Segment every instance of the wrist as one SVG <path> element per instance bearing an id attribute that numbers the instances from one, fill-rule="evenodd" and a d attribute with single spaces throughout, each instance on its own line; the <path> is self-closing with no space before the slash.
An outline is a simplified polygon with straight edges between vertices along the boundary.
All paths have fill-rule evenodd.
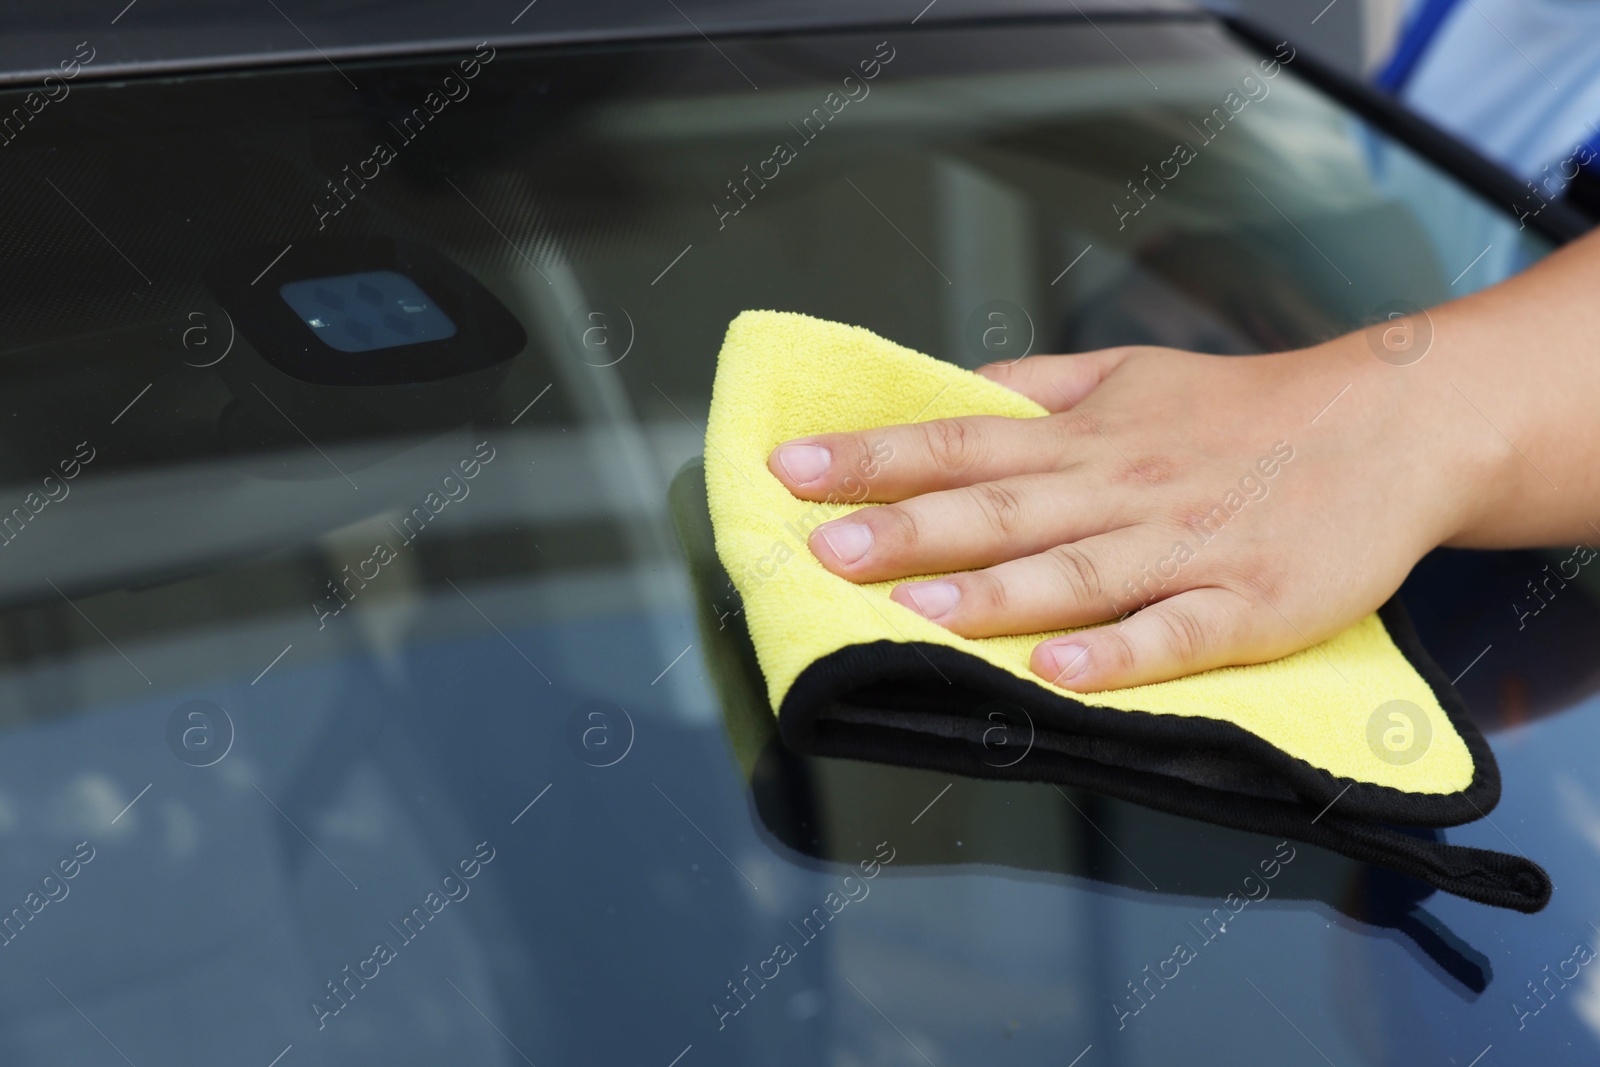
<path id="1" fill-rule="evenodd" d="M 1388 509 L 1397 530 L 1419 557 L 1438 545 L 1481 541 L 1516 482 L 1518 452 L 1487 418 L 1469 384 L 1459 380 L 1467 354 L 1441 336 L 1436 319 L 1424 313 L 1411 319 L 1388 320 L 1310 348 L 1303 354 L 1318 366 L 1317 378 L 1335 402 L 1308 427 L 1308 433 L 1327 442 L 1358 478 L 1366 480 L 1374 505 Z"/>

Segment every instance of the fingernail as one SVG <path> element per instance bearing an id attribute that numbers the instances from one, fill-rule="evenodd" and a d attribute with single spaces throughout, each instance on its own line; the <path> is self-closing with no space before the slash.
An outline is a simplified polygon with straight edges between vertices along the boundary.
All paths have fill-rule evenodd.
<path id="1" fill-rule="evenodd" d="M 1088 664 L 1088 648 L 1079 644 L 1070 643 L 1058 645 L 1047 645 L 1046 649 L 1054 668 L 1052 683 L 1056 684 L 1081 676 Z"/>
<path id="2" fill-rule="evenodd" d="M 840 563 L 849 564 L 857 562 L 869 551 L 873 543 L 873 535 L 870 527 L 862 522 L 841 521 L 818 526 L 818 532 Z"/>
<path id="3" fill-rule="evenodd" d="M 954 584 L 943 580 L 902 585 L 911 600 L 916 610 L 926 618 L 935 619 L 946 614 L 956 606 L 960 599 L 960 589 Z"/>
<path id="4" fill-rule="evenodd" d="M 826 447 L 810 444 L 793 444 L 780 447 L 778 451 L 778 461 L 794 484 L 805 484 L 820 478 L 829 468 L 831 461 L 831 453 Z"/>

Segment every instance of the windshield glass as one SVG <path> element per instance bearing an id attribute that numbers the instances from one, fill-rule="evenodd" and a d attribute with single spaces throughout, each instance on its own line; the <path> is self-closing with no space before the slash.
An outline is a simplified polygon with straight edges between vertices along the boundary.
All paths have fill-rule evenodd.
<path id="1" fill-rule="evenodd" d="M 1086 793 L 787 755 L 730 648 L 739 602 L 708 558 L 694 475 L 722 330 L 740 309 L 773 307 L 844 321 L 961 365 L 1137 341 L 1232 354 L 1302 345 L 1488 285 L 1547 250 L 1527 229 L 1299 82 L 1292 48 L 1263 58 L 1204 23 L 1115 21 L 508 52 L 115 84 L 77 79 L 93 54 L 63 55 L 59 81 L 0 95 L 0 377 L 7 417 L 0 421 L 0 835 L 4 848 L 0 1045 L 7 1063 L 720 1063 L 1072 1063 L 1250 1062 L 1468 1062 L 1492 1041 L 1529 1063 L 1596 1042 L 1595 989 L 1527 992 L 1589 937 L 1580 889 L 1595 877 L 1599 775 L 1573 755 L 1596 741 L 1575 705 L 1591 683 L 1573 643 L 1593 639 L 1594 600 L 1578 582 L 1556 605 L 1568 623 L 1505 612 L 1544 561 L 1531 554 L 1435 556 L 1407 589 L 1424 638 L 1491 733 L 1507 788 L 1495 820 L 1448 832 L 1450 841 L 1524 851 L 1552 871 L 1556 903 L 1536 918 L 1481 908 L 1326 852 L 1180 819 Z M 1278 857 L 1283 876 L 1152 1000 L 1134 989 L 1259 862 Z"/>

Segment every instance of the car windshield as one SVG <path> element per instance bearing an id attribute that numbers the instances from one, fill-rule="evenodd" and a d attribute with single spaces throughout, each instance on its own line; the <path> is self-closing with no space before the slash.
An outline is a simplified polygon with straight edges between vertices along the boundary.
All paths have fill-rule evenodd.
<path id="1" fill-rule="evenodd" d="M 1449 832 L 1450 841 L 1526 853 L 1552 872 L 1556 902 L 1533 918 L 1473 905 L 1319 849 L 1206 825 L 1079 791 L 789 755 L 737 654 L 740 602 L 709 556 L 696 472 L 721 333 L 741 309 L 776 308 L 847 322 L 960 365 L 1131 342 L 1240 354 L 1307 344 L 1422 307 L 1489 285 L 1548 251 L 1532 230 L 1308 86 L 1293 48 L 1257 54 L 1205 20 L 1026 23 L 556 48 L 95 83 L 93 47 L 60 56 L 60 78 L 0 94 L 0 386 L 0 684 L 5 732 L 0 751 L 0 1039 L 6 1063 L 800 1064 L 1470 1062 L 1488 1045 L 1516 1042 L 1521 1063 L 1595 1048 L 1600 1020 L 1594 977 L 1537 987 L 1592 936 L 1583 888 L 1600 874 L 1600 774 L 1576 755 L 1595 746 L 1582 644 L 1596 632 L 1593 595 L 1575 581 L 1538 618 L 1516 608 L 1547 561 L 1536 554 L 1436 554 L 1405 589 L 1425 640 L 1491 735 L 1507 788 L 1493 819 Z M 1142 982 L 1265 859 L 1283 874 L 1152 997 Z"/>

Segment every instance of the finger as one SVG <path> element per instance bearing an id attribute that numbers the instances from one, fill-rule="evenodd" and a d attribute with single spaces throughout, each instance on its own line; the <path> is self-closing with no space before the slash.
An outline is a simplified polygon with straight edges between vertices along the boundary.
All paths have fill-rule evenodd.
<path id="1" fill-rule="evenodd" d="M 976 373 L 1024 395 L 1053 412 L 1069 411 L 1091 393 L 1132 352 L 1128 346 L 1070 355 L 1037 355 L 1018 360 L 991 364 L 979 368 Z"/>
<path id="2" fill-rule="evenodd" d="M 1022 474 L 1058 469 L 1074 434 L 1051 419 L 972 416 L 877 428 L 859 432 L 815 435 L 782 444 L 769 456 L 768 468 L 795 496 L 809 500 L 862 501 L 895 501 L 919 494 Z"/>
<path id="3" fill-rule="evenodd" d="M 915 575 L 988 567 L 1039 553 L 1064 542 L 1076 541 L 1126 525 L 1131 501 L 1123 486 L 1090 486 L 1088 477 L 1053 474 L 1026 475 L 915 496 L 899 503 L 859 509 L 849 515 L 818 526 L 809 537 L 810 550 L 829 571 L 856 582 L 875 582 Z"/>
<path id="4" fill-rule="evenodd" d="M 1175 595 L 1199 578 L 1192 570 L 1187 574 L 1173 558 L 1174 543 L 1171 535 L 1147 525 L 1094 536 L 984 569 L 898 586 L 891 593 L 891 598 L 962 636 L 979 637 L 1028 633 L 1104 622 L 1158 598 Z"/>
<path id="5" fill-rule="evenodd" d="M 1203 587 L 1185 591 L 1138 611 L 1120 623 L 1091 628 L 1040 643 L 1032 653 L 1031 666 L 1035 673 L 1062 688 L 1084 693 L 1160 682 L 1224 666 L 1262 662 L 1296 651 L 1303 643 L 1273 627 L 1263 626 L 1260 609 L 1236 592 L 1218 587 Z"/>

